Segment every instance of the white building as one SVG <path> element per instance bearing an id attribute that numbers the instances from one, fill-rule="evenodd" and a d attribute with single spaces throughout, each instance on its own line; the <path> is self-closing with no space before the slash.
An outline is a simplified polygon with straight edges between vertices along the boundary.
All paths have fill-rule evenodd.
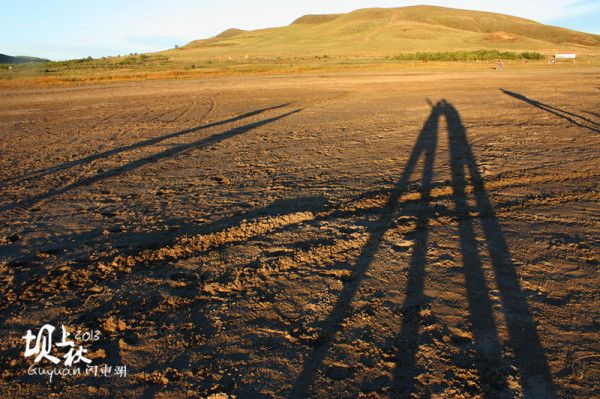
<path id="1" fill-rule="evenodd" d="M 566 53 L 562 54 L 555 54 L 554 57 L 556 59 L 574 59 L 576 58 L 576 54 L 572 53 Z"/>

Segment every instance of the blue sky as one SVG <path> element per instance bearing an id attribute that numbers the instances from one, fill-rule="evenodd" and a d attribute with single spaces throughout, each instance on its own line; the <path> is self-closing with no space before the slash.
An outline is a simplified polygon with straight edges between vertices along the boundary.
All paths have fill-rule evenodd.
<path id="1" fill-rule="evenodd" d="M 0 53 L 12 55 L 31 55 L 58 60 L 91 56 L 95 57 L 143 52 L 156 51 L 184 44 L 194 39 L 210 37 L 230 27 L 253 29 L 286 25 L 303 14 L 345 12 L 368 7 L 395 7 L 418 4 L 425 4 L 498 12 L 524 17 L 545 23 L 593 33 L 600 34 L 600 0 L 565 0 L 539 1 L 535 0 L 471 1 L 408 1 L 301 0 L 169 0 L 113 0 L 95 1 L 73 0 L 37 1 L 29 0 L 0 0 Z"/>

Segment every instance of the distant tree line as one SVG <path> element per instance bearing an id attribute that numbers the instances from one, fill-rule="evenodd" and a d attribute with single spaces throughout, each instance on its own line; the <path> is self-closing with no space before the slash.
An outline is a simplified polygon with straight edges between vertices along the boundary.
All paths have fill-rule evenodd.
<path id="1" fill-rule="evenodd" d="M 545 59 L 545 56 L 536 52 L 504 52 L 496 50 L 478 50 L 474 51 L 435 52 L 424 52 L 410 53 L 398 55 L 392 58 L 401 61 L 475 61 L 479 60 L 483 61 L 499 59 L 516 60 L 541 60 Z"/>

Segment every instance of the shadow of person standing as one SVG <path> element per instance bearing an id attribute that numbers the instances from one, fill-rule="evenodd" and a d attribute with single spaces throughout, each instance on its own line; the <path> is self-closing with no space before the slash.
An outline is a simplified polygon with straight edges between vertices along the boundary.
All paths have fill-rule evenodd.
<path id="1" fill-rule="evenodd" d="M 491 336 L 495 333 L 490 305 L 486 292 L 485 283 L 473 227 L 465 189 L 467 183 L 465 171 L 469 173 L 476 206 L 475 210 L 485 237 L 485 241 L 508 330 L 508 342 L 515 356 L 515 362 L 519 371 L 524 396 L 530 398 L 551 398 L 555 397 L 552 379 L 546 356 L 538 335 L 535 323 L 520 284 L 507 242 L 499 221 L 493 209 L 464 127 L 457 109 L 453 105 L 443 101 L 443 113 L 447 121 L 453 193 L 459 225 L 460 242 L 470 307 L 472 326 L 475 335 L 488 334 L 479 341 L 488 345 L 479 347 L 480 356 L 493 362 L 499 359 L 498 339 Z M 483 379 L 491 376 L 484 374 Z"/>
<path id="2" fill-rule="evenodd" d="M 389 195 L 387 202 L 377 212 L 379 217 L 368 225 L 368 240 L 355 262 L 353 271 L 331 311 L 324 320 L 320 340 L 304 359 L 302 370 L 294 383 L 290 398 L 311 398 L 310 390 L 328 352 L 336 343 L 335 337 L 349 313 L 355 296 L 380 247 L 386 232 L 394 227 L 394 218 L 399 215 L 409 215 L 417 219 L 412 238 L 414 243 L 409 262 L 400 329 L 394 341 L 397 354 L 391 398 L 404 398 L 424 394 L 417 386 L 417 378 L 425 366 L 420 365 L 417 357 L 421 342 L 422 312 L 427 301 L 424 289 L 427 270 L 430 235 L 430 221 L 434 213 L 432 194 L 435 158 L 438 145 L 440 118 L 445 117 L 447 123 L 452 193 L 451 198 L 454 208 L 450 212 L 457 224 L 462 265 L 465 280 L 469 322 L 473 335 L 481 394 L 487 398 L 510 397 L 506 369 L 511 360 L 503 358 L 504 345 L 498 330 L 481 249 L 478 244 L 477 225 L 481 227 L 500 298 L 508 332 L 508 342 L 520 375 L 524 397 L 534 399 L 547 399 L 556 397 L 545 353 L 542 346 L 500 223 L 493 209 L 459 113 L 452 104 L 442 100 L 434 105 L 417 139 L 402 173 Z M 416 174 L 419 160 L 422 164 L 418 201 L 402 202 L 401 197 L 407 190 L 412 176 Z M 468 195 L 473 195 L 475 207 L 470 206 Z"/>
<path id="3" fill-rule="evenodd" d="M 383 240 L 385 233 L 395 225 L 394 217 L 399 210 L 401 196 L 406 193 L 412 176 L 415 172 L 421 159 L 423 167 L 420 192 L 424 204 L 428 207 L 433 175 L 434 160 L 437 144 L 438 124 L 441 108 L 438 104 L 432 106 L 432 111 L 422 128 L 401 175 L 391 191 L 387 201 L 377 212 L 377 219 L 368 225 L 368 239 L 355 262 L 352 274 L 339 296 L 337 302 L 323 323 L 321 338 L 318 344 L 304 359 L 302 371 L 295 381 L 289 398 L 304 399 L 311 396 L 309 391 L 328 351 L 334 343 L 336 333 L 340 330 L 342 323 L 349 313 L 355 296 L 369 269 L 373 262 Z M 423 281 L 428 233 L 428 223 L 430 211 L 426 209 L 419 212 L 415 252 L 410 266 L 411 274 L 409 285 L 415 297 L 423 297 Z M 415 353 L 418 348 L 414 345 L 408 349 Z M 411 335 L 418 332 L 411 330 Z"/>

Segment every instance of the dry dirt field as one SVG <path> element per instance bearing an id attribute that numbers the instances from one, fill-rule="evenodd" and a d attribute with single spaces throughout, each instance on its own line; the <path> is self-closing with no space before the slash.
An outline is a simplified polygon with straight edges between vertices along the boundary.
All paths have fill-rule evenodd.
<path id="1" fill-rule="evenodd" d="M 525 71 L 368 73 L 214 78 L 0 91 L 0 284 L 0 398 L 205 398 L 513 398 L 591 398 L 600 396 L 600 228 L 600 69 L 551 69 Z M 46 376 L 27 375 L 34 358 L 24 356 L 26 330 L 38 331 L 46 323 L 59 327 L 101 331 L 86 353 L 96 365 L 127 365 L 127 376 L 55 376 L 51 384 Z M 53 366 L 44 358 L 40 366 Z"/>

